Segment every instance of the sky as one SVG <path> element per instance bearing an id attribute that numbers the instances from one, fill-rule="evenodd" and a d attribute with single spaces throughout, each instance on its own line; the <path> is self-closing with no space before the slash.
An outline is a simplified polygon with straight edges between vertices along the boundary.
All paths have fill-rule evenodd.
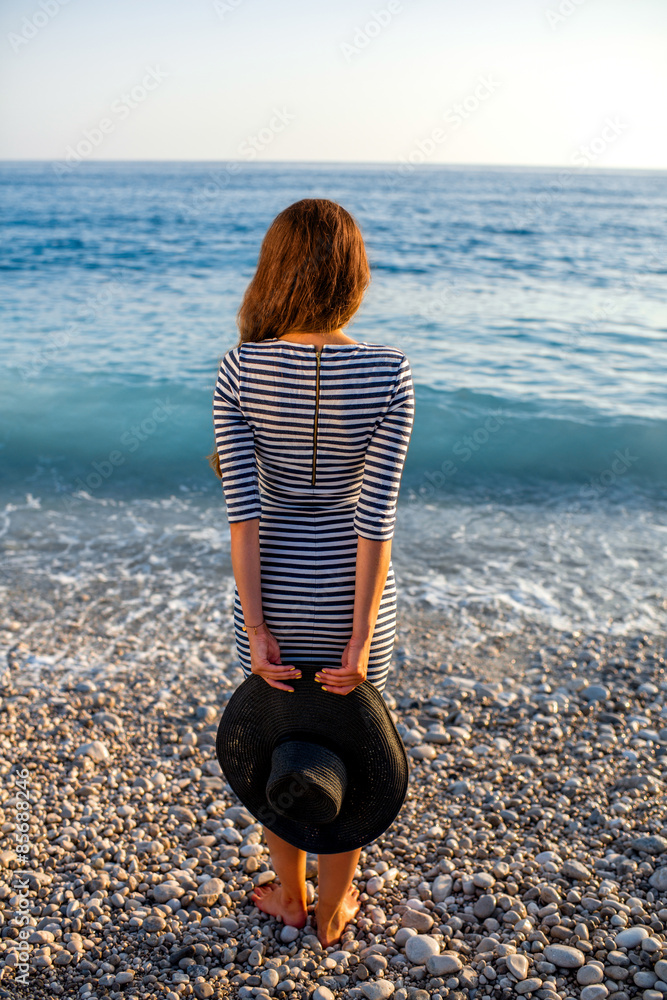
<path id="1" fill-rule="evenodd" d="M 667 169 L 667 4 L 662 0 L 452 0 L 280 0 L 3 0 L 0 16 L 0 158 L 65 161 L 67 157 L 106 160 L 225 160 L 394 162 Z"/>

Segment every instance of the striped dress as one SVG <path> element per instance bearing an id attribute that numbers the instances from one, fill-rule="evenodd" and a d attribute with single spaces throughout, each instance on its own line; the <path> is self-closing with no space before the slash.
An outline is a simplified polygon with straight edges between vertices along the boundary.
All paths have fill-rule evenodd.
<path id="1" fill-rule="evenodd" d="M 397 497 L 414 418 L 414 391 L 408 357 L 398 348 L 365 343 L 312 345 L 271 338 L 258 343 L 245 342 L 232 348 L 222 358 L 214 394 L 213 416 L 228 522 L 259 518 L 262 606 L 265 621 L 280 645 L 281 661 L 286 664 L 313 663 L 340 666 L 342 653 L 352 633 L 357 537 L 387 541 L 394 535 Z M 397 593 L 391 562 L 370 647 L 368 678 L 382 692 L 386 682 L 395 638 Z M 235 586 L 234 618 L 237 652 L 245 676 L 250 675 L 250 651 L 238 591 Z"/>

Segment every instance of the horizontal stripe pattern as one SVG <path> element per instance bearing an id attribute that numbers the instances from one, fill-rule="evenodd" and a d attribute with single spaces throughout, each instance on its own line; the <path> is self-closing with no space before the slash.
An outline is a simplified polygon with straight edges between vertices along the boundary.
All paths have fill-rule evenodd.
<path id="1" fill-rule="evenodd" d="M 315 461 L 316 483 L 311 485 L 316 394 L 316 357 L 313 345 L 271 340 L 260 343 L 244 343 L 229 350 L 221 361 L 214 397 L 214 424 L 229 522 L 261 516 L 261 495 L 298 507 L 323 509 L 333 505 L 355 505 L 355 531 L 364 537 L 383 541 L 393 537 L 399 487 L 414 420 L 414 392 L 409 361 L 399 348 L 361 344 L 326 344 L 321 352 L 317 443 Z"/>
<path id="2" fill-rule="evenodd" d="M 317 443 L 315 458 L 316 482 L 312 486 L 313 446 L 317 372 L 315 346 L 275 340 L 240 344 L 226 353 L 221 362 L 214 397 L 214 425 L 222 475 L 222 486 L 230 523 L 259 517 L 263 614 L 280 645 L 283 663 L 314 662 L 340 665 L 340 657 L 351 634 L 354 600 L 357 536 L 386 541 L 394 535 L 398 491 L 414 420 L 414 392 L 408 359 L 400 349 L 372 344 L 324 345 L 321 353 Z M 368 677 L 381 691 L 385 686 L 395 637 L 396 589 L 391 563 L 371 644 Z M 245 675 L 250 673 L 250 652 L 238 592 L 235 587 L 234 618 L 238 653 Z"/>

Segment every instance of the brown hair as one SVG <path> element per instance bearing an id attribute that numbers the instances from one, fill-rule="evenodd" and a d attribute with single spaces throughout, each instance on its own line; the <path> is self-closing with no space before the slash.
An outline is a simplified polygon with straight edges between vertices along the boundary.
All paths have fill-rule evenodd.
<path id="1" fill-rule="evenodd" d="M 237 315 L 237 322 L 240 332 L 239 342 L 258 342 L 294 331 L 317 333 L 328 333 L 346 325 L 357 311 L 370 281 L 370 271 L 362 235 L 353 217 L 341 206 L 327 199 L 302 199 L 283 210 L 272 222 L 263 240 L 255 274 L 247 288 Z M 216 475 L 221 478 L 217 449 L 207 458 Z"/>

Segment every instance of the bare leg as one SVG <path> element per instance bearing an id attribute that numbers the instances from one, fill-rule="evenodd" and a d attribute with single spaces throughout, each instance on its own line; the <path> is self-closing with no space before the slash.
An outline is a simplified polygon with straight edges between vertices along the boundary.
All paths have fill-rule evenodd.
<path id="1" fill-rule="evenodd" d="M 250 897 L 257 907 L 265 913 L 280 917 L 284 923 L 297 927 L 303 927 L 307 919 L 305 874 L 306 866 L 306 852 L 296 848 L 265 828 L 264 835 L 270 851 L 272 865 L 280 881 L 280 885 L 275 883 L 259 887 L 252 892 Z"/>
<path id="2" fill-rule="evenodd" d="M 346 924 L 352 921 L 359 909 L 358 890 L 351 885 L 360 855 L 361 849 L 345 853 L 332 855 L 319 855 L 318 894 L 318 903 L 316 908 L 317 928 L 317 935 L 323 947 L 327 947 L 340 939 Z"/>

